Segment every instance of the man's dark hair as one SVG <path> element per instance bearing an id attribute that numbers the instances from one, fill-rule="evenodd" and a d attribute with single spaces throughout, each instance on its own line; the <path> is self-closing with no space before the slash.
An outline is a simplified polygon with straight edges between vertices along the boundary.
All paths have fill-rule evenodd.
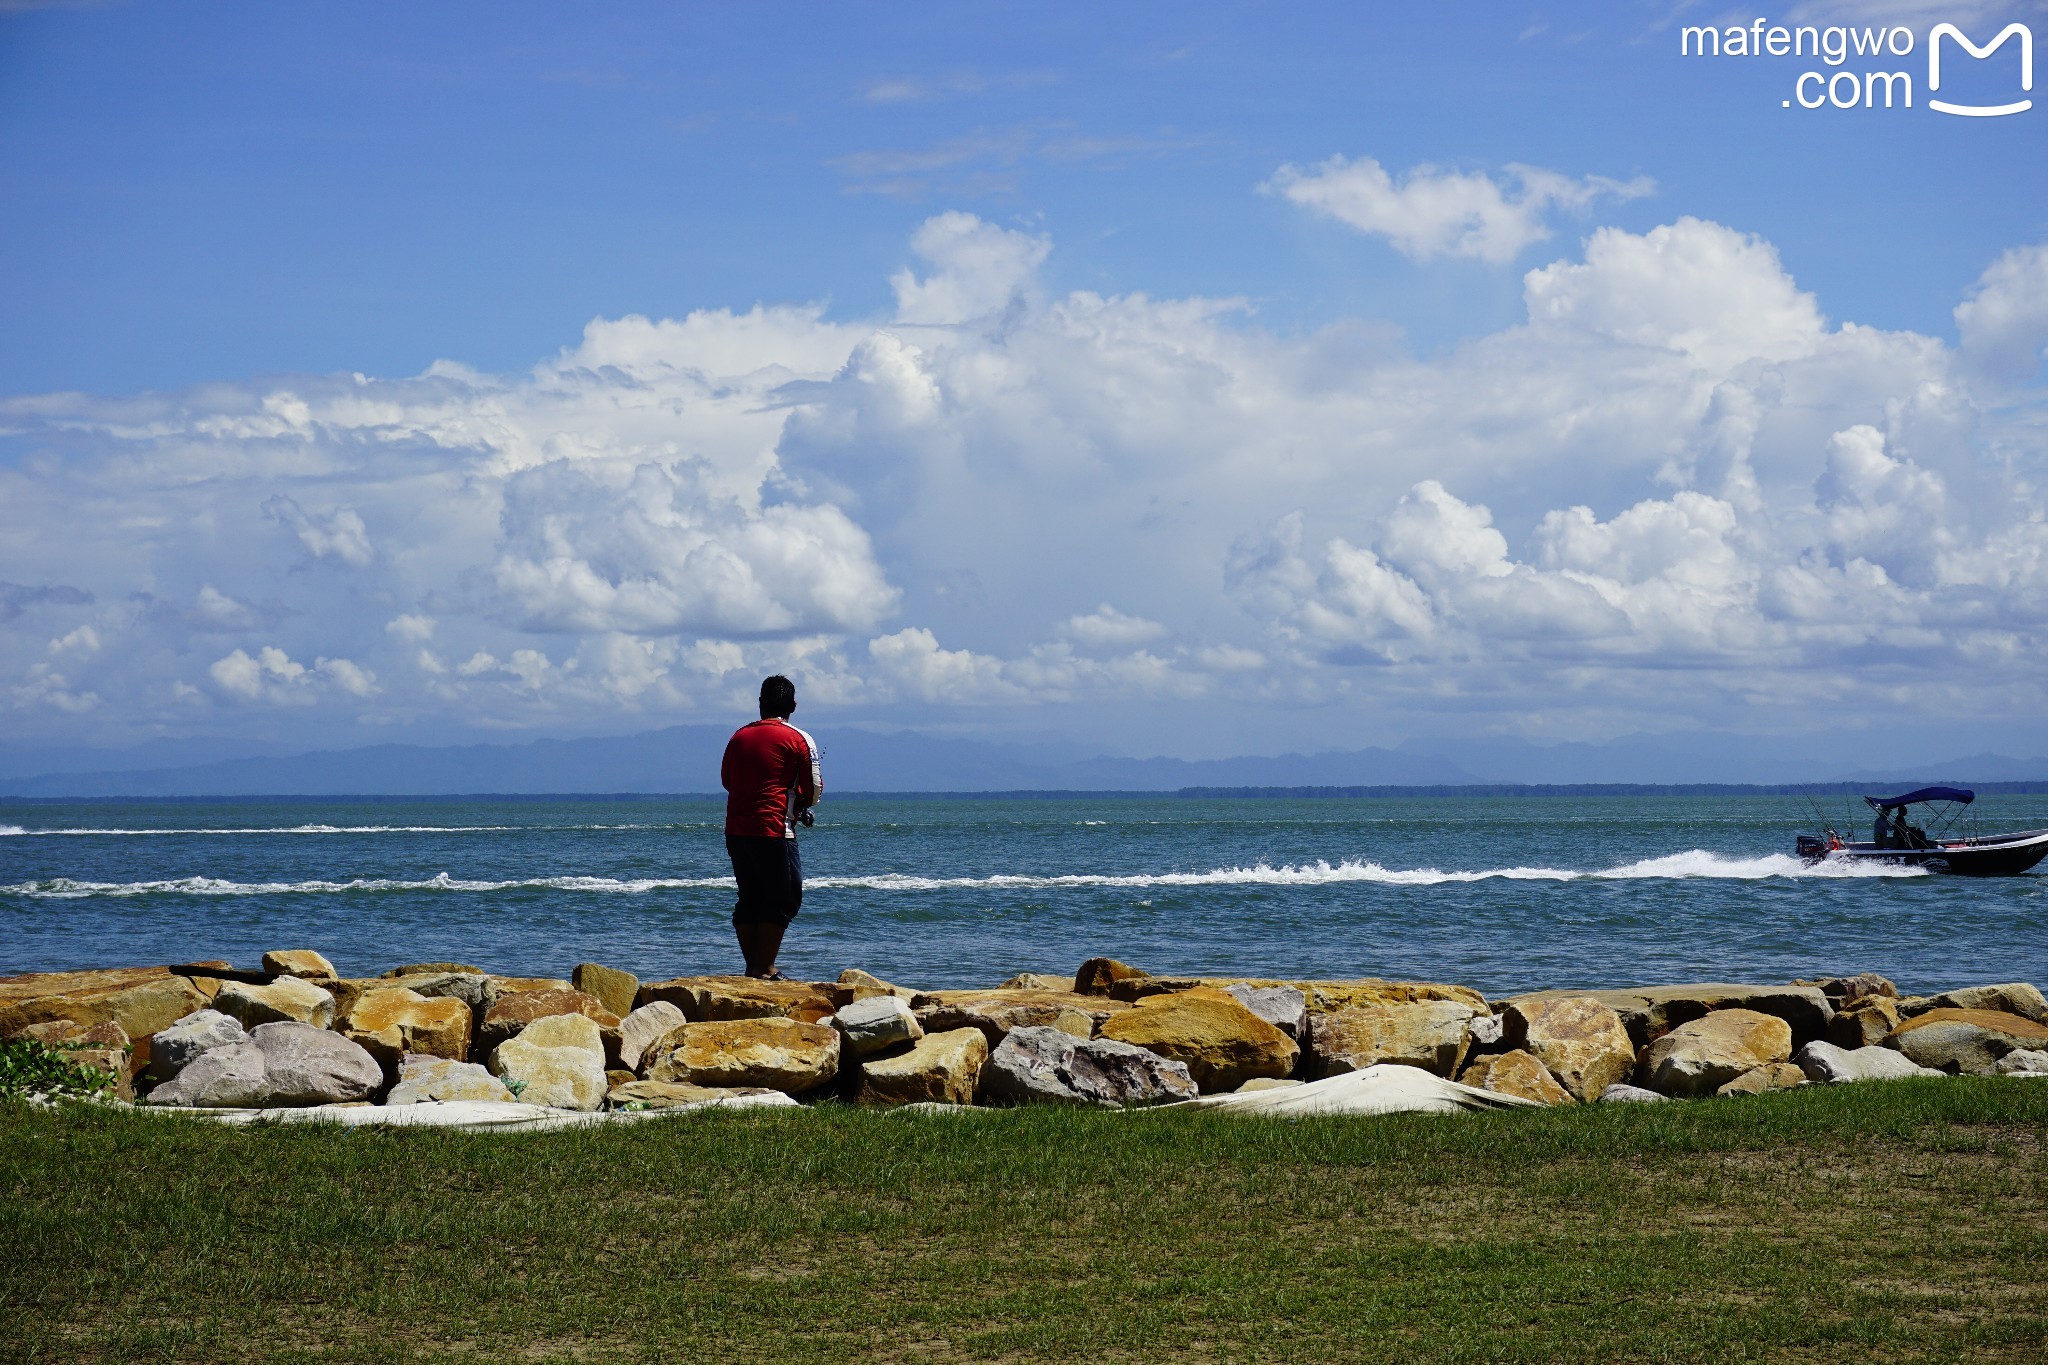
<path id="1" fill-rule="evenodd" d="M 785 676 L 778 674 L 765 678 L 761 685 L 759 700 L 760 715 L 764 718 L 786 718 L 791 715 L 796 707 L 796 694 L 793 682 Z"/>

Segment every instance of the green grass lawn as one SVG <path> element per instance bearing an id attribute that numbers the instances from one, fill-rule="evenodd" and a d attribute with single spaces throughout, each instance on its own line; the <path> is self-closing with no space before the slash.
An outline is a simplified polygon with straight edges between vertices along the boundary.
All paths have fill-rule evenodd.
<path id="1" fill-rule="evenodd" d="M 1460 1116 L 1274 1121 L 1199 1114 L 1124 1115 L 1044 1109 L 931 1118 L 841 1109 L 717 1114 L 602 1130 L 518 1136 L 291 1127 L 236 1131 L 164 1116 L 0 1108 L 0 1358 L 31 1361 L 394 1360 L 1067 1360 L 2041 1360 L 2048 1357 L 2048 1081 L 1958 1079 L 1819 1088 L 1744 1099 Z"/>

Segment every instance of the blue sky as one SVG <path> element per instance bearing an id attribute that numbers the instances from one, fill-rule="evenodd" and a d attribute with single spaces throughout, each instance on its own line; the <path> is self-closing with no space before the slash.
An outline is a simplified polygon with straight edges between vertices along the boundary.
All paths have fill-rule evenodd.
<path id="1" fill-rule="evenodd" d="M 824 719 L 1198 756 L 1478 733 L 1592 741 L 1644 730 L 1741 731 L 1765 744 L 1882 715 L 1953 751 L 2041 743 L 2037 599 L 2043 580 L 2040 347 L 2048 337 L 2044 108 L 2001 118 L 1949 118 L 1925 108 L 1926 35 L 1947 20 L 1983 41 L 2014 20 L 2044 31 L 2038 4 L 1808 3 L 1768 21 L 1906 31 L 1916 108 L 1787 108 L 1799 73 L 1874 70 L 1872 61 L 1680 56 L 1679 29 L 1755 18 L 1702 5 L 534 6 L 0 5 L 0 592 L 0 708 L 20 741 L 104 745 L 213 734 L 309 744 L 621 731 L 725 715 L 769 666 L 796 670 Z M 2018 76 L 2012 44 L 1981 63 L 1950 55 L 1943 94 L 1993 102 Z"/>

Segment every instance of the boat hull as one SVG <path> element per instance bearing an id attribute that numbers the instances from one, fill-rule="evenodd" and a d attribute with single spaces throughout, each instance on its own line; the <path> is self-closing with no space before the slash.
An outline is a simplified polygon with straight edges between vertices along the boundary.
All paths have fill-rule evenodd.
<path id="1" fill-rule="evenodd" d="M 1850 843 L 1828 851 L 1819 859 L 1809 857 L 1809 861 L 1848 862 L 1868 862 L 1923 868 L 1931 872 L 1965 876 L 2007 876 L 2025 874 L 2048 857 L 2048 829 L 1945 841 L 1923 849 L 1880 848 L 1872 843 Z"/>

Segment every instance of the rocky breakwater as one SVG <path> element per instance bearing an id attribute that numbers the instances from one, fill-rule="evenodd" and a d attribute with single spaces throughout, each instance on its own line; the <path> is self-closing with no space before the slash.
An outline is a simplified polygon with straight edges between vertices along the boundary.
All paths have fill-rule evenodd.
<path id="1" fill-rule="evenodd" d="M 1808 1084 L 1958 1075 L 2048 1075 L 2048 1001 L 2029 983 L 2001 983 L 1912 996 L 1872 973 L 1779 984 L 1720 983 L 1542 991 L 1493 1000 L 1460 983 L 1168 976 L 1099 958 L 1070 977 L 1021 972 L 988 989 L 921 991 L 854 969 L 823 983 L 708 975 L 648 981 L 606 964 L 578 963 L 564 977 L 500 975 L 458 962 L 414 962 L 368 977 L 341 977 L 321 953 L 290 948 L 269 953 L 255 972 L 216 962 L 0 978 L 0 1036 L 63 1049 L 73 1062 L 115 1073 L 119 1098 L 180 1107 L 270 1107 L 341 1103 L 523 1102 L 570 1110 L 687 1108 L 765 1092 L 873 1107 L 1053 1103 L 1124 1107 L 1301 1083 L 1391 1063 L 1468 1086 L 1548 1105 L 1745 1095 Z"/>

